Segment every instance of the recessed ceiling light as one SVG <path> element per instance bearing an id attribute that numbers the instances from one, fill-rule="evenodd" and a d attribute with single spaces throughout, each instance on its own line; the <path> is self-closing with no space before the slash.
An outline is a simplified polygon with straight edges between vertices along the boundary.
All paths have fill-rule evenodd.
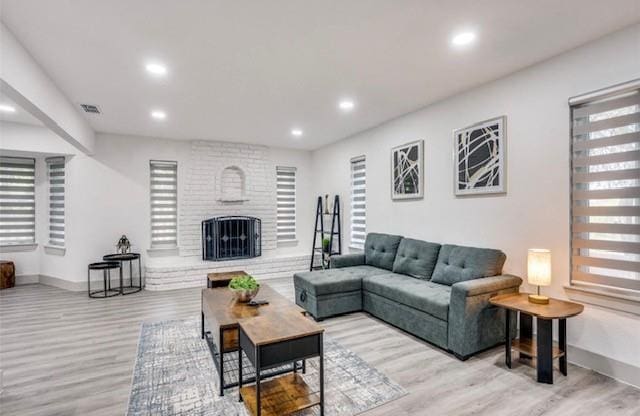
<path id="1" fill-rule="evenodd" d="M 303 131 L 300 129 L 295 128 L 291 130 L 291 135 L 293 135 L 295 137 L 299 137 L 303 135 Z"/>
<path id="2" fill-rule="evenodd" d="M 10 113 L 14 113 L 16 110 L 16 108 L 10 105 L 4 104 L 0 104 L 0 111 Z"/>
<path id="3" fill-rule="evenodd" d="M 346 112 L 350 111 L 355 107 L 355 103 L 352 100 L 346 99 L 339 102 L 338 106 L 341 110 Z"/>
<path id="4" fill-rule="evenodd" d="M 146 70 L 150 73 L 157 76 L 162 76 L 166 75 L 167 71 L 167 69 L 164 65 L 157 63 L 150 63 L 146 65 Z"/>
<path id="5" fill-rule="evenodd" d="M 160 110 L 155 110 L 151 112 L 151 117 L 158 120 L 162 120 L 166 119 L 167 116 L 165 112 Z"/>
<path id="6" fill-rule="evenodd" d="M 476 38 L 476 34 L 472 32 L 465 32 L 455 35 L 452 39 L 452 44 L 456 46 L 462 46 L 467 45 L 473 42 Z"/>

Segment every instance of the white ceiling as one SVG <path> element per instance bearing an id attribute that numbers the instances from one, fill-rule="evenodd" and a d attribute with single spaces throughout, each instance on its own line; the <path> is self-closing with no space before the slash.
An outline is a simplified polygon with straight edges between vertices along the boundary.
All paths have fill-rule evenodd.
<path id="1" fill-rule="evenodd" d="M 43 126 L 42 122 L 33 116 L 1 91 L 0 92 L 0 104 L 10 106 L 15 108 L 15 112 L 6 112 L 0 111 L 0 121 L 11 122 L 32 125 Z"/>
<path id="2" fill-rule="evenodd" d="M 640 0 L 618 0 L 611 2 L 596 0 L 457 0 L 328 0 L 322 1 L 276 0 L 263 1 L 245 0 L 222 1 L 206 0 L 1 0 L 1 18 L 74 103 L 96 104 L 104 111 L 100 116 L 85 115 L 95 131 L 183 139 L 216 139 L 312 149 L 356 133 L 460 91 L 505 75 L 640 20 Z M 453 50 L 449 40 L 454 33 L 468 28 L 478 32 L 477 44 L 465 50 Z M 152 79 L 143 69 L 149 59 L 166 63 L 170 72 L 164 80 Z M 335 108 L 340 97 L 354 97 L 358 107 L 350 114 L 342 114 Z M 161 123 L 150 119 L 149 112 L 157 107 L 165 110 L 169 117 Z M 302 138 L 292 138 L 289 131 L 297 126 L 306 132 Z"/>

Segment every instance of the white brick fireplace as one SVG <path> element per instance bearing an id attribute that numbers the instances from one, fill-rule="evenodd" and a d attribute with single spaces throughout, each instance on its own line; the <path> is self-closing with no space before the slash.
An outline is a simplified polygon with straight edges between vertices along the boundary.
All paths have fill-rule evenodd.
<path id="1" fill-rule="evenodd" d="M 310 256 L 297 254 L 293 255 L 282 254 L 276 255 L 276 193 L 275 164 L 271 157 L 269 148 L 265 146 L 209 141 L 192 141 L 189 159 L 182 170 L 184 177 L 180 182 L 178 235 L 180 258 L 155 259 L 146 265 L 146 285 L 149 290 L 160 290 L 184 287 L 205 286 L 206 274 L 213 271 L 226 271 L 242 269 L 261 278 L 291 276 L 295 271 L 306 270 Z M 262 220 L 262 256 L 256 258 L 218 262 L 202 261 L 201 222 L 206 219 L 228 215 L 256 216 Z"/>

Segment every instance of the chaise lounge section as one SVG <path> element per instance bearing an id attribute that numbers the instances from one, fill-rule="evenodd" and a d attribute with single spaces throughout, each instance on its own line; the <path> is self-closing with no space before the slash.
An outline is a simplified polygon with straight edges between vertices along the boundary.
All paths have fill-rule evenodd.
<path id="1" fill-rule="evenodd" d="M 329 270 L 295 273 L 294 280 L 296 303 L 319 320 L 336 315 L 363 310 L 368 313 L 448 351 L 463 360 L 476 353 L 505 341 L 505 311 L 494 307 L 488 303 L 489 298 L 497 294 L 518 292 L 522 281 L 519 277 L 501 274 L 506 255 L 499 250 L 433 243 L 390 234 L 368 233 L 363 253 L 333 256 Z"/>

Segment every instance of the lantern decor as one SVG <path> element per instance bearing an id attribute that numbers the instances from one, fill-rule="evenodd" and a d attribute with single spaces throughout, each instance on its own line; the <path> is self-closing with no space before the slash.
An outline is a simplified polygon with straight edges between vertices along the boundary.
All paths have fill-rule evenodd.
<path id="1" fill-rule="evenodd" d="M 131 246 L 130 242 L 126 236 L 127 235 L 122 235 L 122 236 L 118 241 L 116 246 L 117 250 L 117 252 L 121 254 L 125 254 L 129 252 L 131 248 Z"/>

